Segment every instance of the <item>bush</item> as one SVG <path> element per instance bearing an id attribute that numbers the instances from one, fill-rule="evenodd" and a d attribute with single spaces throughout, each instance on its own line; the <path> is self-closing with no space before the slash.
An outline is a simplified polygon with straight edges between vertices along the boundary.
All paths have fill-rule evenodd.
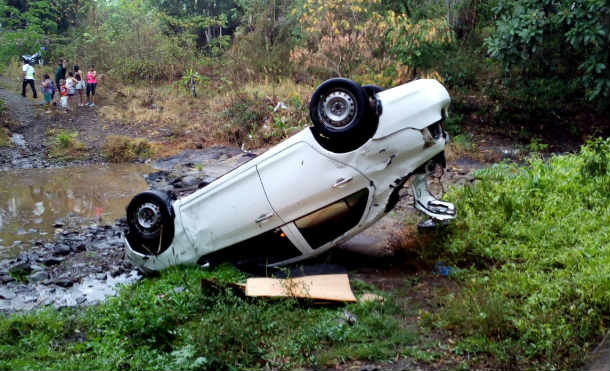
<path id="1" fill-rule="evenodd" d="M 452 190 L 450 198 L 456 201 L 460 216 L 450 228 L 445 240 L 437 246 L 455 264 L 467 268 L 461 276 L 466 288 L 460 295 L 448 297 L 445 310 L 439 317 L 439 323 L 462 337 L 462 348 L 472 353 L 492 354 L 505 367 L 529 369 L 570 369 L 578 364 L 610 325 L 610 279 L 608 275 L 610 234 L 610 188 L 610 172 L 608 166 L 610 155 L 610 140 L 598 139 L 584 146 L 578 155 L 555 156 L 546 161 L 536 157 L 530 159 L 527 168 L 503 163 L 478 172 L 475 186 Z"/>
<path id="2" fill-rule="evenodd" d="M 404 312 L 394 300 L 387 298 L 385 302 L 353 303 L 337 307 L 322 307 L 288 298 L 274 301 L 255 298 L 244 298 L 225 286 L 227 282 L 244 281 L 245 275 L 224 264 L 212 271 L 205 271 L 196 267 L 179 267 L 165 270 L 157 277 L 147 278 L 122 289 L 118 297 L 111 298 L 97 306 L 76 310 L 49 310 L 28 314 L 18 314 L 0 318 L 0 369 L 169 369 L 228 370 L 251 369 L 291 369 L 304 366 L 318 368 L 354 359 L 372 361 L 396 358 L 406 346 L 413 345 L 415 340 L 414 328 L 402 326 Z M 220 289 L 201 288 L 201 278 L 216 280 Z M 340 321 L 346 310 L 358 319 L 353 325 Z"/>
<path id="3" fill-rule="evenodd" d="M 111 162 L 125 162 L 140 159 L 148 158 L 154 154 L 154 148 L 151 143 L 144 139 L 133 139 L 122 136 L 110 135 L 107 139 L 102 151 L 106 159 Z"/>
<path id="4" fill-rule="evenodd" d="M 51 142 L 48 153 L 49 157 L 65 160 L 76 159 L 83 157 L 86 151 L 83 143 L 78 139 L 79 133 L 75 131 L 50 129 L 47 134 L 51 136 Z"/>
<path id="5" fill-rule="evenodd" d="M 610 95 L 610 80 L 608 72 L 608 45 L 610 8 L 605 0 L 549 0 L 545 1 L 528 0 L 524 1 L 500 1 L 494 9 L 496 19 L 496 32 L 486 39 L 486 45 L 491 56 L 500 60 L 509 72 L 513 66 L 518 68 L 523 75 L 548 76 L 559 73 L 570 79 L 578 73 L 582 78 L 581 85 L 586 88 L 587 97 L 591 100 L 604 101 L 607 108 L 607 99 Z"/>

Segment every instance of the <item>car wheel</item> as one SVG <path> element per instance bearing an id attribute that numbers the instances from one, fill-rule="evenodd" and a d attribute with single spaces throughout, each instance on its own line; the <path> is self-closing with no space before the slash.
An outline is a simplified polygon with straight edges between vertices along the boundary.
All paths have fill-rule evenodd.
<path id="1" fill-rule="evenodd" d="M 367 95 L 364 89 L 358 84 L 351 80 L 343 78 L 333 78 L 322 83 L 313 94 L 310 104 L 310 117 L 314 125 L 314 135 L 320 144 L 328 150 L 335 152 L 346 152 L 356 149 L 366 141 L 365 136 L 369 109 Z"/>
<path id="2" fill-rule="evenodd" d="M 127 222 L 129 229 L 129 238 L 137 246 L 132 246 L 137 251 L 146 255 L 158 255 L 167 249 L 173 240 L 174 232 L 174 215 L 170 200 L 167 194 L 157 191 L 147 191 L 137 195 L 132 199 L 127 208 Z"/>
<path id="3" fill-rule="evenodd" d="M 367 85 L 362 86 L 362 87 L 365 91 L 368 97 L 374 97 L 374 95 L 380 92 L 385 90 L 385 89 L 377 85 L 371 84 Z"/>

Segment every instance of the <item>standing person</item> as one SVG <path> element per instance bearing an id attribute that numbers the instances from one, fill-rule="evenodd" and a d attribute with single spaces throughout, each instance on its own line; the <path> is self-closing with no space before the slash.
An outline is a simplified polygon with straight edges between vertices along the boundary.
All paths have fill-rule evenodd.
<path id="1" fill-rule="evenodd" d="M 32 60 L 25 62 L 22 68 L 23 73 L 22 94 L 23 97 L 26 97 L 26 86 L 29 84 L 31 87 L 33 94 L 33 98 L 37 100 L 37 93 L 35 87 L 35 80 L 34 76 L 35 74 L 35 70 L 33 66 Z"/>
<path id="2" fill-rule="evenodd" d="M 60 84 L 60 80 L 65 79 L 66 77 L 66 72 L 65 61 L 66 60 L 62 59 L 58 61 L 58 65 L 56 69 L 55 76 L 55 86 L 59 88 Z"/>
<path id="3" fill-rule="evenodd" d="M 54 88 L 53 82 L 48 74 L 44 74 L 44 79 L 41 85 L 42 87 L 42 91 L 45 103 L 48 105 L 48 109 L 45 113 L 51 113 Z"/>
<path id="4" fill-rule="evenodd" d="M 75 87 L 77 92 L 79 96 L 79 107 L 83 107 L 85 104 L 85 82 L 83 74 L 78 65 L 74 65 L 73 70 L 74 68 L 74 76 L 76 80 L 76 85 Z"/>
<path id="5" fill-rule="evenodd" d="M 89 72 L 88 70 L 87 77 L 87 87 L 86 91 L 87 99 L 88 103 L 86 104 L 90 107 L 95 107 L 95 95 L 97 82 L 96 78 L 97 74 L 95 70 L 94 65 L 90 65 Z M 91 94 L 91 99 L 90 97 Z"/>
<path id="6" fill-rule="evenodd" d="M 68 105 L 70 110 L 72 110 L 73 104 L 74 106 L 73 99 L 75 98 L 73 98 L 76 93 L 76 79 L 74 78 L 74 74 L 72 71 L 68 72 L 68 77 L 66 80 L 66 86 L 68 98 Z"/>

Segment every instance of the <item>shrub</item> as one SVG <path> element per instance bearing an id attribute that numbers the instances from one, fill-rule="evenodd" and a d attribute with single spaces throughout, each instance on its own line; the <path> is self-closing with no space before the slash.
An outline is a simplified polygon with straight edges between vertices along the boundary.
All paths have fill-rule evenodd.
<path id="1" fill-rule="evenodd" d="M 597 139 L 584 146 L 580 154 L 556 156 L 545 161 L 537 157 L 530 158 L 527 168 L 504 163 L 478 172 L 475 186 L 452 190 L 450 198 L 454 200 L 461 216 L 450 227 L 445 239 L 438 246 L 449 261 L 467 268 L 460 276 L 466 287 L 461 294 L 447 298 L 445 310 L 439 317 L 439 323 L 462 337 L 462 348 L 473 353 L 492 354 L 506 367 L 539 369 L 544 368 L 569 369 L 579 364 L 583 356 L 610 326 L 610 279 L 608 275 L 610 234 L 610 188 L 610 173 L 608 167 L 610 156 L 610 140 Z"/>
<path id="2" fill-rule="evenodd" d="M 104 156 L 108 161 L 115 162 L 121 162 L 132 161 L 138 159 L 148 158 L 154 154 L 154 146 L 145 139 L 133 139 L 123 136 L 112 135 L 107 138 L 102 150 Z"/>
<path id="3" fill-rule="evenodd" d="M 48 153 L 49 157 L 66 160 L 79 158 L 83 157 L 86 151 L 83 143 L 78 139 L 79 133 L 76 131 L 62 130 L 50 129 L 47 134 L 51 136 L 51 142 Z"/>

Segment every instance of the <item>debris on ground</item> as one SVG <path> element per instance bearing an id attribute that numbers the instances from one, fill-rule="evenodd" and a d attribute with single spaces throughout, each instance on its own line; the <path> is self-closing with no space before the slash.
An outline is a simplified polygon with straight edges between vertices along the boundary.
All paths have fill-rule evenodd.
<path id="1" fill-rule="evenodd" d="M 347 274 L 326 274 L 282 279 L 276 278 L 249 278 L 246 283 L 246 296 L 259 297 L 287 297 L 312 299 L 343 302 L 357 302 L 356 298 L 352 292 Z"/>

